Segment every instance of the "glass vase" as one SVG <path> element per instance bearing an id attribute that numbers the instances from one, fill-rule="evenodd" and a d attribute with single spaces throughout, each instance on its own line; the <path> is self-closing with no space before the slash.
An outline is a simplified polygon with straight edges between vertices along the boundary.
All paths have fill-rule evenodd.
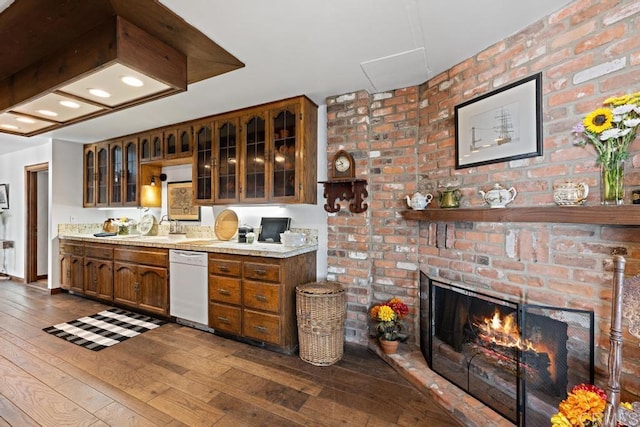
<path id="1" fill-rule="evenodd" d="M 600 183 L 601 197 L 601 205 L 620 205 L 624 203 L 624 160 L 613 160 L 611 161 L 601 163 L 601 179 Z"/>

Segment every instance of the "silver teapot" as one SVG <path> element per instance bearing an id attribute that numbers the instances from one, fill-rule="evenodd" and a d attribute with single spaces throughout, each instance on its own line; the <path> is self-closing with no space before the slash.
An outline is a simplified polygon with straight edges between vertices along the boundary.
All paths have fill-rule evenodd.
<path id="1" fill-rule="evenodd" d="M 489 189 L 486 193 L 480 189 L 479 194 L 483 197 L 485 202 L 492 208 L 504 208 L 506 205 L 514 200 L 517 194 L 517 192 L 514 187 L 507 189 L 503 188 L 500 184 L 496 183 L 490 191 Z"/>

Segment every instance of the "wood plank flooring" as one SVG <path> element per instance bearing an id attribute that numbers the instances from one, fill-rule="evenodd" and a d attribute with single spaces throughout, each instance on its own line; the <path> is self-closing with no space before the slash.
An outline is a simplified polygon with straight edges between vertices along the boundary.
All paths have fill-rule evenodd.
<path id="1" fill-rule="evenodd" d="M 330 367 L 317 367 L 302 361 L 297 355 L 289 356 L 233 341 L 177 324 L 171 323 L 99 352 L 90 351 L 43 332 L 42 328 L 103 310 L 108 306 L 93 301 L 64 293 L 54 295 L 10 281 L 0 281 L 0 426 L 232 426 L 421 426 L 440 427 L 458 425 L 445 411 L 414 388 L 381 360 L 361 346 L 347 345 L 343 359 Z"/>

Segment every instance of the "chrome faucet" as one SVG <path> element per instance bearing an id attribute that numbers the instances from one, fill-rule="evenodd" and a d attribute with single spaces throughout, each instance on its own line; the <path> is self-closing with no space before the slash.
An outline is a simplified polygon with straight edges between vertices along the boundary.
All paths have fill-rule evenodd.
<path id="1" fill-rule="evenodd" d="M 181 229 L 180 224 L 178 220 L 170 220 L 170 233 L 172 233 L 177 234 L 181 232 Z"/>
<path id="2" fill-rule="evenodd" d="M 162 224 L 166 219 L 168 222 L 169 218 L 168 220 L 168 215 L 163 215 L 165 216 L 162 216 L 159 223 L 158 224 L 158 225 L 162 225 Z"/>

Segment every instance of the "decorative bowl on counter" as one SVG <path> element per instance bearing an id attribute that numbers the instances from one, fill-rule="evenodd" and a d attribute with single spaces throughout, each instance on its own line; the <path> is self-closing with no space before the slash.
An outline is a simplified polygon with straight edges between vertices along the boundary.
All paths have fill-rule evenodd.
<path id="1" fill-rule="evenodd" d="M 288 231 L 280 234 L 281 243 L 286 246 L 300 246 L 306 243 L 306 235 L 303 233 L 298 233 L 292 232 Z"/>

